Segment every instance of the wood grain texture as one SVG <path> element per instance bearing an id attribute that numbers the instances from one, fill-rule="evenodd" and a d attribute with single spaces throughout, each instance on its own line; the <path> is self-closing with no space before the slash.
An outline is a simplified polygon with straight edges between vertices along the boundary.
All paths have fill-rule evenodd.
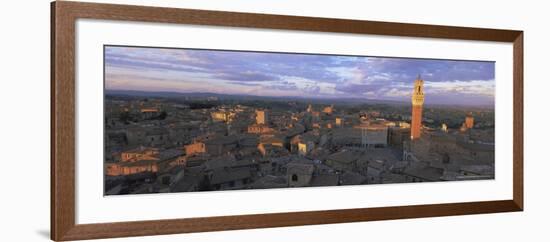
<path id="1" fill-rule="evenodd" d="M 523 210 L 524 200 L 524 192 L 523 188 L 524 184 L 524 164 L 523 160 L 524 156 L 523 151 L 523 138 L 524 140 L 523 131 L 523 75 L 524 77 L 523 68 L 524 68 L 523 51 L 524 47 L 523 42 L 524 35 L 522 31 L 514 41 L 513 50 L 513 99 L 514 110 L 513 115 L 513 194 L 513 199 L 522 211 Z"/>
<path id="2" fill-rule="evenodd" d="M 69 11 L 59 11 L 58 3 L 52 3 L 52 8 L 53 12 L 52 17 L 52 37 L 53 41 L 52 56 L 54 60 L 52 65 L 53 71 L 51 83 L 52 89 L 51 103 L 52 107 L 51 124 L 52 128 L 51 133 L 52 144 L 51 189 L 52 196 L 51 207 L 52 226 L 51 233 L 52 239 L 60 239 L 72 229 L 75 225 L 75 88 L 75 71 L 74 58 L 75 30 L 74 17 Z"/>
<path id="3" fill-rule="evenodd" d="M 386 35 L 414 37 L 439 38 L 489 41 L 513 42 L 521 31 L 480 28 L 471 28 L 448 26 L 368 21 L 325 18 L 278 15 L 199 10 L 123 5 L 68 2 L 63 2 L 58 5 L 64 10 L 79 18 L 152 22 L 223 26 L 230 27 L 243 27 L 311 31 L 359 34 Z"/>
<path id="4" fill-rule="evenodd" d="M 78 225 L 63 237 L 66 240 L 107 238 L 105 237 L 120 237 L 153 235 L 228 230 L 307 225 L 383 220 L 441 216 L 462 215 L 467 210 L 469 214 L 492 213 L 499 212 L 518 211 L 517 205 L 511 201 L 493 201 L 489 202 L 479 202 L 409 206 L 374 208 L 336 210 L 305 212 L 247 215 L 181 219 L 113 223 Z"/>
<path id="5" fill-rule="evenodd" d="M 523 31 L 412 24 L 337 19 L 289 16 L 212 11 L 74 2 L 52 2 L 51 9 L 51 215 L 51 239 L 56 241 L 167 234 L 209 231 L 336 223 L 426 217 L 518 211 L 523 210 Z M 223 26 L 341 33 L 453 39 L 507 42 L 514 44 L 514 68 L 513 72 L 514 84 L 514 161 L 513 196 L 512 200 L 390 207 L 349 209 L 320 211 L 247 215 L 161 220 L 76 225 L 75 220 L 75 46 L 75 21 L 80 18 L 167 23 Z"/>

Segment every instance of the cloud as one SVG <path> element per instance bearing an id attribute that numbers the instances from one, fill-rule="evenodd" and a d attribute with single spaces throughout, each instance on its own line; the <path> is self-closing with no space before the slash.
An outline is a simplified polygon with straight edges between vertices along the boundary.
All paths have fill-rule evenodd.
<path id="1" fill-rule="evenodd" d="M 494 97 L 495 93 L 495 80 L 479 80 L 463 81 L 453 80 L 455 81 L 437 82 L 425 82 L 425 88 L 426 92 L 431 93 L 457 93 L 486 96 Z"/>
<path id="2" fill-rule="evenodd" d="M 105 53 L 106 88 L 151 90 L 158 87 L 185 92 L 206 91 L 226 93 L 282 96 L 323 97 L 332 98 L 345 97 L 409 101 L 416 76 L 421 74 L 425 82 L 425 92 L 435 101 L 446 101 L 443 97 L 455 102 L 465 102 L 461 96 L 487 103 L 494 103 L 495 75 L 495 62 L 443 60 L 324 55 L 254 52 L 156 48 L 122 47 L 106 46 Z"/>
<path id="3" fill-rule="evenodd" d="M 280 79 L 276 76 L 261 73 L 256 71 L 243 71 L 241 72 L 228 72 L 217 74 L 214 76 L 216 77 L 223 80 L 230 80 L 243 82 L 250 81 L 267 81 Z"/>
<path id="4" fill-rule="evenodd" d="M 354 83 L 350 84 L 337 85 L 335 89 L 341 93 L 351 95 L 351 97 L 357 97 L 357 95 L 360 95 L 367 92 L 376 92 L 381 89 L 388 86 L 382 83 L 362 84 L 352 84 Z"/>
<path id="5" fill-rule="evenodd" d="M 403 97 L 405 98 L 410 97 L 412 92 L 409 90 L 400 90 L 397 88 L 391 88 L 391 89 L 384 93 L 383 95 L 390 97 Z"/>

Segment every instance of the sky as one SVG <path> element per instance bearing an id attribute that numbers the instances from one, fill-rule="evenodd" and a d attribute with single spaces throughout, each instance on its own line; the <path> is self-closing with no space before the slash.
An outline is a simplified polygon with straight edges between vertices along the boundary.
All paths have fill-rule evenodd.
<path id="1" fill-rule="evenodd" d="M 424 81 L 425 103 L 430 104 L 447 104 L 487 106 L 494 105 L 495 85 L 495 62 L 375 57 L 303 54 L 208 50 L 133 47 L 105 46 L 105 90 L 160 91 L 189 93 L 198 92 L 268 96 L 320 98 L 357 98 L 400 101 L 410 101 L 415 79 L 419 74 Z"/>

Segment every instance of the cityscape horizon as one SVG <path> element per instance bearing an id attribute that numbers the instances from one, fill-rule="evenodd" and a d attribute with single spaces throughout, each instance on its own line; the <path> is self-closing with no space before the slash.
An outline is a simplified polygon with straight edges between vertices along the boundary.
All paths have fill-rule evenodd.
<path id="1" fill-rule="evenodd" d="M 104 195 L 110 195 L 306 187 L 480 180 L 495 179 L 495 157 L 494 62 L 301 54 L 105 46 L 104 105 Z"/>

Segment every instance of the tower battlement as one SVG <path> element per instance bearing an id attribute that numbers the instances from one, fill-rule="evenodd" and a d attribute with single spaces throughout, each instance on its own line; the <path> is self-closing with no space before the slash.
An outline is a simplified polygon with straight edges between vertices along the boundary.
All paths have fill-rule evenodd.
<path id="1" fill-rule="evenodd" d="M 415 105 L 423 105 L 424 103 L 424 97 L 423 84 L 424 82 L 419 75 L 415 81 L 414 86 L 414 88 L 412 96 L 412 104 Z"/>

